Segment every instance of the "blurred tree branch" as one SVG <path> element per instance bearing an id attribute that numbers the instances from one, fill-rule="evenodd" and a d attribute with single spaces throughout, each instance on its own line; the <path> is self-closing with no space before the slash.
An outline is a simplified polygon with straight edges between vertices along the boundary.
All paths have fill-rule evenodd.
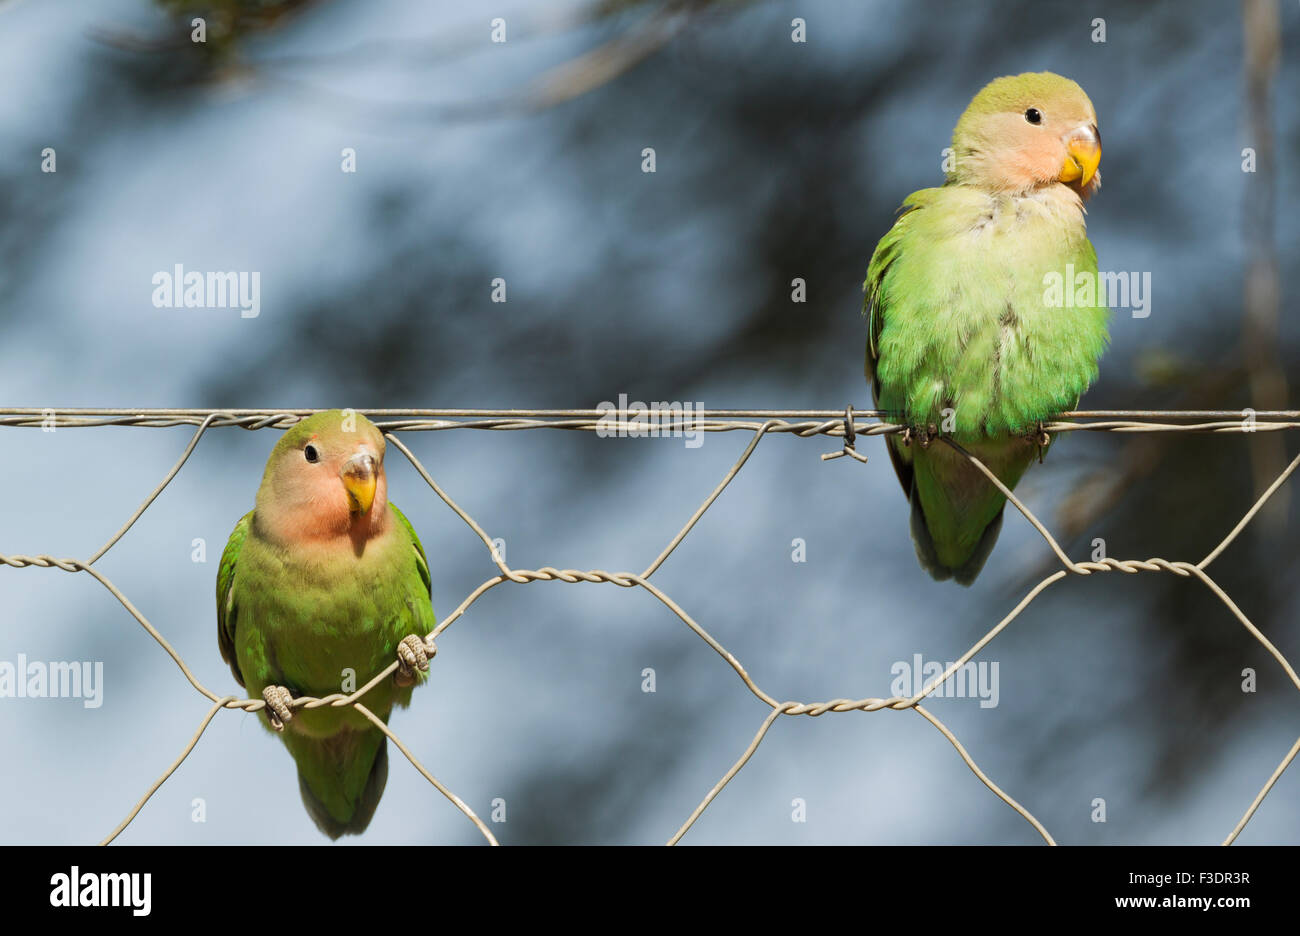
<path id="1" fill-rule="evenodd" d="M 1244 231 L 1249 266 L 1245 275 L 1243 341 L 1243 356 L 1248 370 L 1252 401 L 1256 409 L 1284 409 L 1289 388 L 1278 355 L 1279 291 L 1275 217 L 1275 148 L 1272 121 L 1273 84 L 1280 60 L 1280 12 L 1277 0 L 1243 0 L 1246 84 L 1246 108 L 1248 139 L 1256 154 L 1256 171 L 1248 177 L 1244 211 Z M 1286 457 L 1282 438 L 1259 439 L 1250 447 L 1255 493 L 1260 494 L 1284 468 Z M 1262 529 L 1271 536 L 1279 535 L 1285 523 L 1289 499 L 1285 488 L 1273 497 L 1260 519 Z"/>
<path id="2" fill-rule="evenodd" d="M 397 38 L 370 40 L 332 51 L 264 55 L 242 61 L 238 53 L 240 41 L 280 25 L 296 14 L 326 0 L 155 0 L 176 19 L 176 31 L 156 36 L 143 36 L 110 29 L 96 30 L 94 37 L 111 46 L 131 52 L 186 52 L 207 56 L 222 65 L 219 75 L 252 76 L 268 84 L 285 86 L 377 113 L 420 114 L 450 119 L 490 116 L 506 111 L 538 111 L 583 96 L 617 79 L 659 52 L 699 16 L 707 12 L 742 7 L 758 0 L 592 0 L 559 12 L 532 10 L 522 22 L 511 19 L 509 37 L 524 40 L 557 35 L 620 18 L 630 20 L 618 33 L 592 49 L 541 73 L 526 87 L 492 101 L 479 101 L 447 106 L 406 106 L 360 100 L 312 86 L 287 73 L 290 68 L 337 65 L 353 62 L 389 62 L 395 57 L 441 65 L 480 48 L 486 24 L 465 25 L 449 31 L 445 37 Z M 201 16 L 207 20 L 209 39 L 205 45 L 190 42 L 191 18 Z"/>

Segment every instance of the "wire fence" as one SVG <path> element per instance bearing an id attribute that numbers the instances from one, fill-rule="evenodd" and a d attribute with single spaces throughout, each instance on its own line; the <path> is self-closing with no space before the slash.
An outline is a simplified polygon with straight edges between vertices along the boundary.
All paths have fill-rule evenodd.
<path id="1" fill-rule="evenodd" d="M 498 573 L 475 588 L 425 639 L 429 647 L 486 592 L 504 583 L 525 584 L 540 581 L 607 584 L 649 591 L 724 660 L 767 710 L 752 740 L 666 843 L 676 844 L 755 753 L 777 717 L 911 709 L 939 730 L 982 783 L 999 799 L 1026 820 L 1049 845 L 1057 843 L 1040 821 L 988 777 L 953 733 L 920 703 L 976 656 L 1050 586 L 1072 574 L 1165 572 L 1201 581 L 1275 659 L 1300 692 L 1300 675 L 1206 571 L 1300 465 L 1300 455 L 1290 462 L 1219 544 L 1197 563 L 1159 558 L 1073 562 L 1038 518 L 977 458 L 945 435 L 928 444 L 948 444 L 983 472 L 1042 536 L 1062 566 L 1029 590 L 1015 607 L 937 678 L 912 697 L 838 698 L 820 702 L 780 701 L 755 683 L 738 659 L 650 580 L 745 465 L 765 436 L 786 432 L 802 438 L 824 437 L 841 439 L 841 449 L 821 454 L 825 461 L 846 455 L 867 460 L 856 448 L 856 437 L 906 432 L 906 427 L 888 422 L 880 411 L 855 412 L 850 405 L 843 410 L 719 410 L 659 416 L 636 410 L 364 410 L 437 495 L 479 537 Z M 484 529 L 441 488 L 396 433 L 458 429 L 506 431 L 541 429 L 641 434 L 651 431 L 751 432 L 752 437 L 733 465 L 658 556 L 641 572 L 543 568 L 527 570 L 509 567 Z M 50 409 L 0 409 L 0 427 L 197 427 L 175 464 L 116 533 L 88 559 L 0 554 L 0 566 L 53 568 L 90 575 L 109 591 L 175 662 L 192 686 L 212 704 L 184 749 L 101 844 L 113 842 L 188 757 L 216 715 L 223 710 L 258 712 L 266 701 L 218 695 L 200 682 L 167 639 L 94 564 L 120 541 L 181 470 L 210 428 L 285 429 L 318 410 Z M 1041 428 L 1047 433 L 1098 431 L 1126 433 L 1191 432 L 1222 434 L 1284 431 L 1300 428 L 1300 411 L 1082 411 L 1066 413 Z M 359 700 L 400 667 L 397 657 L 355 693 L 293 698 L 291 708 L 352 706 L 392 741 L 417 771 L 472 822 L 489 844 L 499 844 L 490 829 L 469 806 L 428 771 L 397 735 Z M 1300 750 L 1298 738 L 1222 844 L 1234 841 Z"/>

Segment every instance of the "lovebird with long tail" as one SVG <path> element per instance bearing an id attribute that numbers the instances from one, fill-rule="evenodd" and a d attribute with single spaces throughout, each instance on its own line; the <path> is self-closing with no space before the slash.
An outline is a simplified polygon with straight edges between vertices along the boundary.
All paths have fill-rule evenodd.
<path id="1" fill-rule="evenodd" d="M 1084 202 L 1099 188 L 1100 137 L 1094 107 L 1078 83 L 1047 71 L 995 79 L 976 95 L 954 128 L 945 184 L 908 195 L 893 226 L 877 245 L 864 283 L 869 330 L 865 369 L 878 409 L 908 430 L 887 436 L 887 449 L 911 506 L 911 531 L 919 563 L 936 579 L 972 584 L 992 550 L 1001 526 L 1006 497 L 972 464 L 939 437 L 947 437 L 983 462 L 1010 490 L 1047 444 L 1042 425 L 1061 412 L 1076 408 L 1081 394 L 1097 378 L 1099 358 L 1107 343 L 1109 311 L 1098 287 L 1096 254 L 1086 235 Z"/>
<path id="2" fill-rule="evenodd" d="M 428 559 L 409 521 L 388 501 L 383 434 L 361 414 L 336 410 L 312 415 L 286 431 L 270 455 L 253 509 L 238 522 L 222 555 L 217 582 L 218 643 L 237 680 L 253 696 L 265 699 L 265 724 L 277 732 L 297 764 L 301 799 L 320 830 L 332 838 L 365 831 L 381 797 L 387 778 L 387 738 L 353 707 L 293 708 L 294 696 L 320 697 L 361 688 L 396 658 L 400 668 L 365 694 L 359 701 L 386 723 L 394 705 L 406 706 L 435 649 L 424 638 L 435 626 Z"/>

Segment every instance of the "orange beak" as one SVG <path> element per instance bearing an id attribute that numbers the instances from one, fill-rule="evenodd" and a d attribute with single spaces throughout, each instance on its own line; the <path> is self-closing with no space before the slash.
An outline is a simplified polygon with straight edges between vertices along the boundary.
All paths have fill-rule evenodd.
<path id="1" fill-rule="evenodd" d="M 370 509 L 374 500 L 378 476 L 378 467 L 374 456 L 366 451 L 361 451 L 346 461 L 340 471 L 340 477 L 348 495 L 350 510 L 354 513 L 366 514 Z"/>
<path id="2" fill-rule="evenodd" d="M 1077 184 L 1080 189 L 1086 188 L 1095 176 L 1101 159 L 1101 144 L 1099 132 L 1095 124 L 1077 127 L 1065 140 L 1067 155 L 1058 178 L 1062 182 Z"/>

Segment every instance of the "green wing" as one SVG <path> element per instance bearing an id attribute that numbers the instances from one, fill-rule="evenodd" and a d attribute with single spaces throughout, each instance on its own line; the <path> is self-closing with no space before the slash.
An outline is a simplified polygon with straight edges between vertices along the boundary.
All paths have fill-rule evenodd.
<path id="1" fill-rule="evenodd" d="M 866 361 L 866 374 L 873 384 L 873 394 L 878 401 L 879 389 L 875 373 L 879 355 L 879 339 L 889 304 L 889 296 L 882 288 L 887 270 L 900 254 L 903 241 L 913 225 L 913 213 L 933 201 L 939 189 L 924 189 L 907 196 L 899 210 L 899 215 L 891 229 L 883 236 L 877 245 L 870 261 L 864 288 L 865 293 L 864 312 L 869 322 L 869 328 Z"/>
<path id="2" fill-rule="evenodd" d="M 879 358 L 879 339 L 890 304 L 890 295 L 883 288 L 886 272 L 901 253 L 903 242 L 911 227 L 914 213 L 933 200 L 936 189 L 924 189 L 909 195 L 899 210 L 899 216 L 889 231 L 881 238 L 871 258 L 864 286 L 864 314 L 868 319 L 868 336 L 864 372 L 871 385 L 874 405 L 879 409 L 882 395 L 877 369 Z M 913 470 L 910 462 L 892 439 L 886 438 L 886 449 L 904 492 L 910 496 Z M 904 418 L 906 414 L 898 413 L 891 416 L 894 421 Z"/>
<path id="3" fill-rule="evenodd" d="M 252 524 L 253 512 L 249 511 L 239 522 L 234 529 L 222 554 L 217 580 L 217 604 L 218 640 L 222 659 L 228 663 L 237 682 L 244 687 L 244 680 L 238 665 L 234 642 L 237 618 L 237 609 L 234 602 L 233 588 L 238 557 Z"/>
<path id="4" fill-rule="evenodd" d="M 431 578 L 426 555 L 421 543 L 412 524 L 398 508 L 390 502 L 391 509 L 409 538 L 416 553 L 416 562 L 420 577 L 428 596 L 432 599 L 432 589 Z"/>
<path id="5" fill-rule="evenodd" d="M 412 546 L 419 578 L 423 586 L 424 597 L 430 600 L 428 625 L 420 625 L 418 633 L 424 638 L 436 623 L 436 615 L 431 607 L 432 593 L 431 577 L 425 552 L 413 526 L 403 513 L 390 502 L 391 509 Z M 409 705 L 413 686 L 395 688 L 394 703 L 402 707 Z M 425 675 L 421 673 L 417 675 L 417 682 L 422 682 Z M 414 595 L 407 598 L 409 604 Z M 414 582 L 410 582 L 410 587 L 414 587 Z M 416 612 L 413 603 L 412 612 Z M 404 577 L 403 581 L 410 581 Z M 418 616 L 414 623 L 418 623 Z"/>

